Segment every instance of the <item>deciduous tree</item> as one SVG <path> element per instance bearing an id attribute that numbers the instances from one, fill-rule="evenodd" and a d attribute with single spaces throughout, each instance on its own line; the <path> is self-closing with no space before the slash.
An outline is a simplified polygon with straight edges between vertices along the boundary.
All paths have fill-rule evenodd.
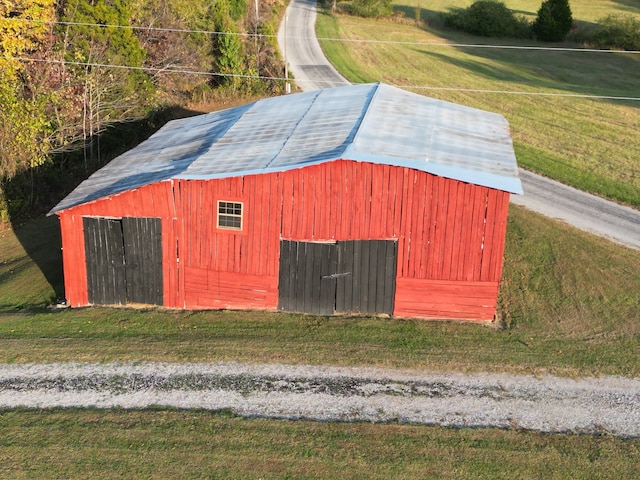
<path id="1" fill-rule="evenodd" d="M 25 62 L 29 56 L 37 52 L 48 34 L 53 16 L 53 0 L 0 0 L 0 222 L 6 222 L 8 217 L 6 200 L 3 193 L 3 185 L 18 172 L 30 170 L 46 161 L 49 144 L 50 123 L 47 118 L 46 112 L 47 94 L 28 88 L 29 75 L 25 70 Z"/>

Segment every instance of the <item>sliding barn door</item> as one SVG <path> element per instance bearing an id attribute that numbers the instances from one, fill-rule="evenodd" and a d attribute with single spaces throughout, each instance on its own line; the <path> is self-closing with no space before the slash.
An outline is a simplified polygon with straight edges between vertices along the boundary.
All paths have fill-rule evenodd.
<path id="1" fill-rule="evenodd" d="M 396 270 L 397 266 L 397 242 L 386 240 L 368 240 L 364 241 L 344 241 L 338 242 L 338 271 L 343 274 L 337 277 L 336 311 L 342 313 L 392 314 L 394 306 Z"/>
<path id="2" fill-rule="evenodd" d="M 163 280 L 161 230 L 161 218 L 130 218 L 116 219 L 85 217 L 83 221 L 85 245 L 88 297 L 89 303 L 95 304 L 114 305 L 130 303 L 137 303 L 163 305 Z"/>
<path id="3" fill-rule="evenodd" d="M 279 283 L 279 309 L 287 311 L 329 315 L 334 313 L 335 301 L 337 257 L 337 251 L 336 244 L 328 243 L 318 243 L 281 240 Z"/>
<path id="4" fill-rule="evenodd" d="M 124 250 L 121 221 L 114 219 L 85 217 L 83 220 L 87 276 L 88 299 L 90 304 L 100 304 L 117 305 L 126 303 L 126 284 Z"/>
<path id="5" fill-rule="evenodd" d="M 162 305 L 163 301 L 162 237 L 161 230 L 161 218 L 134 218 L 126 217 L 122 219 L 124 244 L 127 299 L 128 303 L 136 303 Z"/>
<path id="6" fill-rule="evenodd" d="M 393 314 L 397 257 L 397 245 L 396 241 L 377 240 L 341 241 L 334 243 L 323 243 L 282 240 L 280 255 L 279 290 L 279 310 L 327 315 L 341 313 Z"/>

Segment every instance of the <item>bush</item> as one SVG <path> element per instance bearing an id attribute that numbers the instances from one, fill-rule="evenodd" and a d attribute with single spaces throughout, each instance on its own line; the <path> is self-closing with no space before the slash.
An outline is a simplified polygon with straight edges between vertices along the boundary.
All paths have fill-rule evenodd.
<path id="1" fill-rule="evenodd" d="M 532 30 L 538 40 L 553 42 L 562 41 L 571 30 L 573 22 L 572 13 L 569 5 L 568 0 L 545 0 L 538 11 L 536 20 L 532 23 Z"/>
<path id="2" fill-rule="evenodd" d="M 514 37 L 518 38 L 529 37 L 529 25 L 524 17 L 516 17 L 511 10 L 507 8 L 503 2 L 494 0 L 479 0 L 466 9 L 453 9 L 444 15 L 444 20 L 445 26 L 471 34 L 480 36 L 491 37 Z"/>
<path id="3" fill-rule="evenodd" d="M 351 13 L 358 16 L 372 18 L 386 17 L 392 14 L 391 0 L 353 0 L 351 6 Z"/>
<path id="4" fill-rule="evenodd" d="M 591 42 L 596 46 L 602 48 L 613 48 L 634 51 L 640 50 L 640 18 L 633 17 L 632 15 L 617 15 L 613 14 L 599 20 L 599 26 L 595 31 Z"/>

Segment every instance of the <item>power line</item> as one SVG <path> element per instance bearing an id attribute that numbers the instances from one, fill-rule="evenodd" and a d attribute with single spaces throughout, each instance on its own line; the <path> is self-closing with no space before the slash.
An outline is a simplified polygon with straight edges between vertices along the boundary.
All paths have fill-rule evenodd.
<path id="1" fill-rule="evenodd" d="M 630 97 L 618 96 L 600 95 L 578 94 L 543 92 L 531 92 L 521 91 L 499 90 L 481 89 L 459 88 L 440 87 L 422 86 L 399 85 L 395 85 L 396 87 L 406 89 L 423 89 L 449 91 L 494 94 L 506 94 L 528 96 L 538 96 L 561 97 L 610 100 L 631 101 L 640 101 L 640 97 Z"/>
<path id="2" fill-rule="evenodd" d="M 216 72 L 209 72 L 193 70 L 187 70 L 179 68 L 167 67 L 157 68 L 159 67 L 137 67 L 124 65 L 108 64 L 91 62 L 69 61 L 46 59 L 19 57 L 12 57 L 0 56 L 0 58 L 17 60 L 21 62 L 42 63 L 90 67 L 112 68 L 115 69 L 140 71 L 160 73 L 176 73 L 197 75 L 210 76 L 248 78 L 270 80 L 287 80 L 284 78 L 273 77 L 254 75 L 230 74 Z"/>
<path id="3" fill-rule="evenodd" d="M 333 41 L 359 43 L 373 43 L 397 45 L 434 46 L 443 47 L 466 48 L 508 49 L 519 50 L 546 51 L 571 52 L 590 53 L 607 53 L 630 54 L 640 54 L 640 51 L 615 50 L 607 49 L 596 49 L 582 48 L 560 47 L 526 46 L 491 44 L 465 44 L 459 43 L 427 42 L 398 41 L 355 39 L 338 39 L 326 37 L 317 37 L 319 41 Z"/>
<path id="4" fill-rule="evenodd" d="M 17 60 L 23 62 L 42 63 L 102 68 L 109 68 L 160 73 L 169 73 L 236 78 L 254 79 L 276 81 L 290 81 L 290 79 L 283 77 L 253 75 L 231 74 L 216 72 L 209 72 L 170 67 L 138 67 L 123 65 L 106 64 L 102 63 L 69 61 L 45 59 L 37 59 L 22 57 L 12 57 L 0 56 L 0 58 Z M 555 97 L 594 99 L 628 101 L 640 101 L 640 97 L 632 97 L 620 96 L 540 92 L 462 88 L 456 87 L 443 87 L 412 85 L 394 85 L 400 88 L 407 89 L 477 93 L 490 94 L 498 94 L 528 96 Z M 318 80 L 317 83 L 332 83 L 327 81 Z"/>
<path id="5" fill-rule="evenodd" d="M 640 50 L 625 50 L 561 47 L 527 46 L 492 44 L 475 44 L 432 42 L 398 41 L 384 40 L 348 39 L 325 37 L 316 37 L 320 41 L 329 41 L 349 43 L 396 45 L 406 45 L 463 48 L 509 49 L 514 50 L 549 51 L 564 52 L 587 53 L 640 54 Z M 30 19 L 11 18 L 6 20 L 21 21 L 51 25 L 59 25 L 138 30 L 179 33 L 194 33 L 210 35 L 222 35 L 267 38 L 277 38 L 277 35 L 203 30 L 142 26 L 137 26 L 64 21 L 49 21 Z M 296 37 L 289 36 L 289 40 L 305 40 L 309 37 Z"/>
<path id="6" fill-rule="evenodd" d="M 245 36 L 272 37 L 277 37 L 274 35 L 254 34 L 250 33 L 230 32 L 185 29 L 179 28 L 140 26 L 109 24 L 63 21 L 48 21 L 32 19 L 26 19 L 22 21 L 27 21 L 35 23 L 40 23 L 50 25 L 82 26 L 89 27 L 109 28 L 120 29 L 151 31 L 178 33 L 193 33 L 215 35 Z M 12 20 L 21 20 L 13 18 Z"/>

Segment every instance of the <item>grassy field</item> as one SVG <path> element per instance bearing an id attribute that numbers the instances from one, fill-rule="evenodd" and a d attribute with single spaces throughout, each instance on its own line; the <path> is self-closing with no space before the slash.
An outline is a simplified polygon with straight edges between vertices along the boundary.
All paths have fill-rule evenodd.
<path id="1" fill-rule="evenodd" d="M 640 101 L 584 98 L 579 96 L 640 97 L 640 54 L 620 52 L 616 53 L 482 48 L 470 46 L 478 44 L 530 46 L 536 43 L 511 40 L 481 39 L 441 29 L 438 14 L 451 6 L 467 7 L 471 1 L 442 0 L 425 3 L 418 0 L 394 1 L 394 8 L 405 16 L 394 20 L 363 19 L 344 15 L 318 14 L 317 30 L 327 57 L 348 79 L 355 83 L 381 81 L 433 97 L 503 114 L 509 120 L 519 165 L 581 189 L 640 208 L 640 164 L 637 157 L 640 145 Z M 576 0 L 571 2 L 575 20 L 581 22 L 592 22 L 608 13 L 632 13 L 640 16 L 640 3 Z M 540 3 L 535 1 L 508 2 L 509 7 L 522 13 L 535 14 Z M 546 47 L 577 47 L 570 44 L 555 45 L 537 44 Z M 416 7 L 420 9 L 421 24 L 416 22 Z"/>
<path id="2" fill-rule="evenodd" d="M 464 479 L 538 478 L 559 479 L 610 479 L 635 478 L 640 460 L 640 440 L 623 440 L 605 436 L 549 435 L 514 430 L 452 429 L 392 424 L 345 423 L 341 424 L 300 421 L 277 421 L 265 419 L 243 419 L 219 412 L 160 410 L 140 411 L 53 410 L 49 411 L 0 411 L 0 478 L 23 479 L 82 478 L 209 479 L 399 479 L 403 478 Z"/>

